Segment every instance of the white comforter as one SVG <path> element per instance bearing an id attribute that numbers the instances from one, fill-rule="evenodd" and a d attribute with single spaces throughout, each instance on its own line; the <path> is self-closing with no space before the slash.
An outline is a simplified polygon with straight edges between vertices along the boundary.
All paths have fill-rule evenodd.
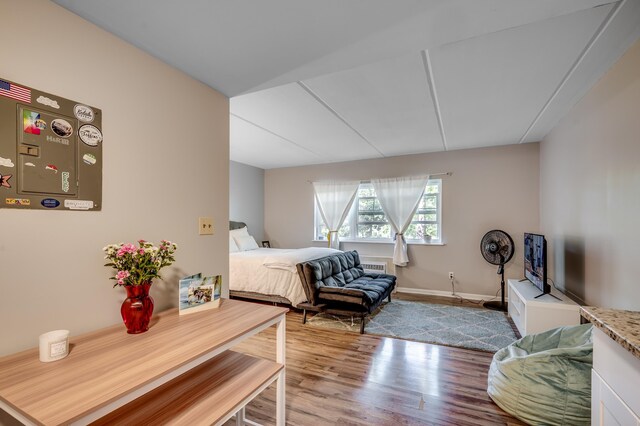
<path id="1" fill-rule="evenodd" d="M 230 267 L 229 286 L 230 290 L 252 292 L 270 295 L 276 295 L 287 298 L 293 306 L 305 301 L 306 297 L 296 269 L 296 264 L 302 262 L 341 252 L 338 250 L 327 248 L 310 247 L 299 249 L 273 249 L 263 248 L 230 254 Z"/>

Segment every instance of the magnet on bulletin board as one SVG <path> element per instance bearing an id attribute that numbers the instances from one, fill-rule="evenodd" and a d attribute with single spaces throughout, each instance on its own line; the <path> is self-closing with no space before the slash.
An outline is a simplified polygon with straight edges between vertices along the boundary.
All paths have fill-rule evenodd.
<path id="1" fill-rule="evenodd" d="M 4 175 L 0 174 L 0 187 L 12 188 L 11 187 L 10 183 L 9 185 L 9 179 L 13 176 L 11 175 Z"/>
<path id="2" fill-rule="evenodd" d="M 0 166 L 8 167 L 10 168 L 14 167 L 14 164 L 12 160 L 8 158 L 6 158 L 0 157 Z"/>
<path id="3" fill-rule="evenodd" d="M 35 100 L 39 103 L 56 109 L 60 109 L 60 107 L 57 101 L 41 95 Z"/>
<path id="4" fill-rule="evenodd" d="M 102 142 L 103 138 L 101 131 L 97 127 L 87 124 L 80 127 L 78 134 L 80 138 L 85 144 L 89 146 L 94 147 L 98 146 L 98 144 Z"/>
<path id="5" fill-rule="evenodd" d="M 55 208 L 59 206 L 61 202 L 56 199 L 50 198 L 46 198 L 41 201 L 41 205 L 44 207 L 49 208 Z"/>
<path id="6" fill-rule="evenodd" d="M 51 130 L 57 135 L 63 138 L 68 138 L 73 132 L 73 128 L 71 124 L 67 121 L 62 119 L 56 119 L 51 122 Z"/>

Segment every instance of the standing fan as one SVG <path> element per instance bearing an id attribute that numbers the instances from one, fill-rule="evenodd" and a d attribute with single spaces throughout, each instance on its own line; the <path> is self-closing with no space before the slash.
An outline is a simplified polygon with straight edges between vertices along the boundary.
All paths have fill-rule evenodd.
<path id="1" fill-rule="evenodd" d="M 506 232 L 499 230 L 493 230 L 486 233 L 481 240 L 480 248 L 483 256 L 486 261 L 494 265 L 498 265 L 498 269 L 497 274 L 501 274 L 501 302 L 496 301 L 483 303 L 483 306 L 490 309 L 503 311 L 507 311 L 507 305 L 505 301 L 504 265 L 513 257 L 514 251 L 514 244 L 512 239 Z"/>

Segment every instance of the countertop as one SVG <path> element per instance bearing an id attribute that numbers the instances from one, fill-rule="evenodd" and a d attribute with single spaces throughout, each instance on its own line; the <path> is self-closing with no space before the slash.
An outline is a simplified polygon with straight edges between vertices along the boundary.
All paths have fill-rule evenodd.
<path id="1" fill-rule="evenodd" d="M 640 359 L 640 312 L 636 311 L 629 311 L 587 306 L 581 306 L 581 316 L 599 328 L 636 357 Z"/>

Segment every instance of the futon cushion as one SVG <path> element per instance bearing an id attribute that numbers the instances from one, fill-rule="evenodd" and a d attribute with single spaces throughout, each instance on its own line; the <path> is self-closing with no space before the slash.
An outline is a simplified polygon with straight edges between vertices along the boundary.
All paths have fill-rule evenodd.
<path id="1" fill-rule="evenodd" d="M 332 301 L 350 303 L 362 305 L 369 310 L 376 307 L 379 303 L 379 301 L 389 294 L 395 285 L 396 276 L 381 274 L 364 274 L 364 275 L 342 286 L 323 286 L 319 288 L 318 295 L 320 303 Z"/>

